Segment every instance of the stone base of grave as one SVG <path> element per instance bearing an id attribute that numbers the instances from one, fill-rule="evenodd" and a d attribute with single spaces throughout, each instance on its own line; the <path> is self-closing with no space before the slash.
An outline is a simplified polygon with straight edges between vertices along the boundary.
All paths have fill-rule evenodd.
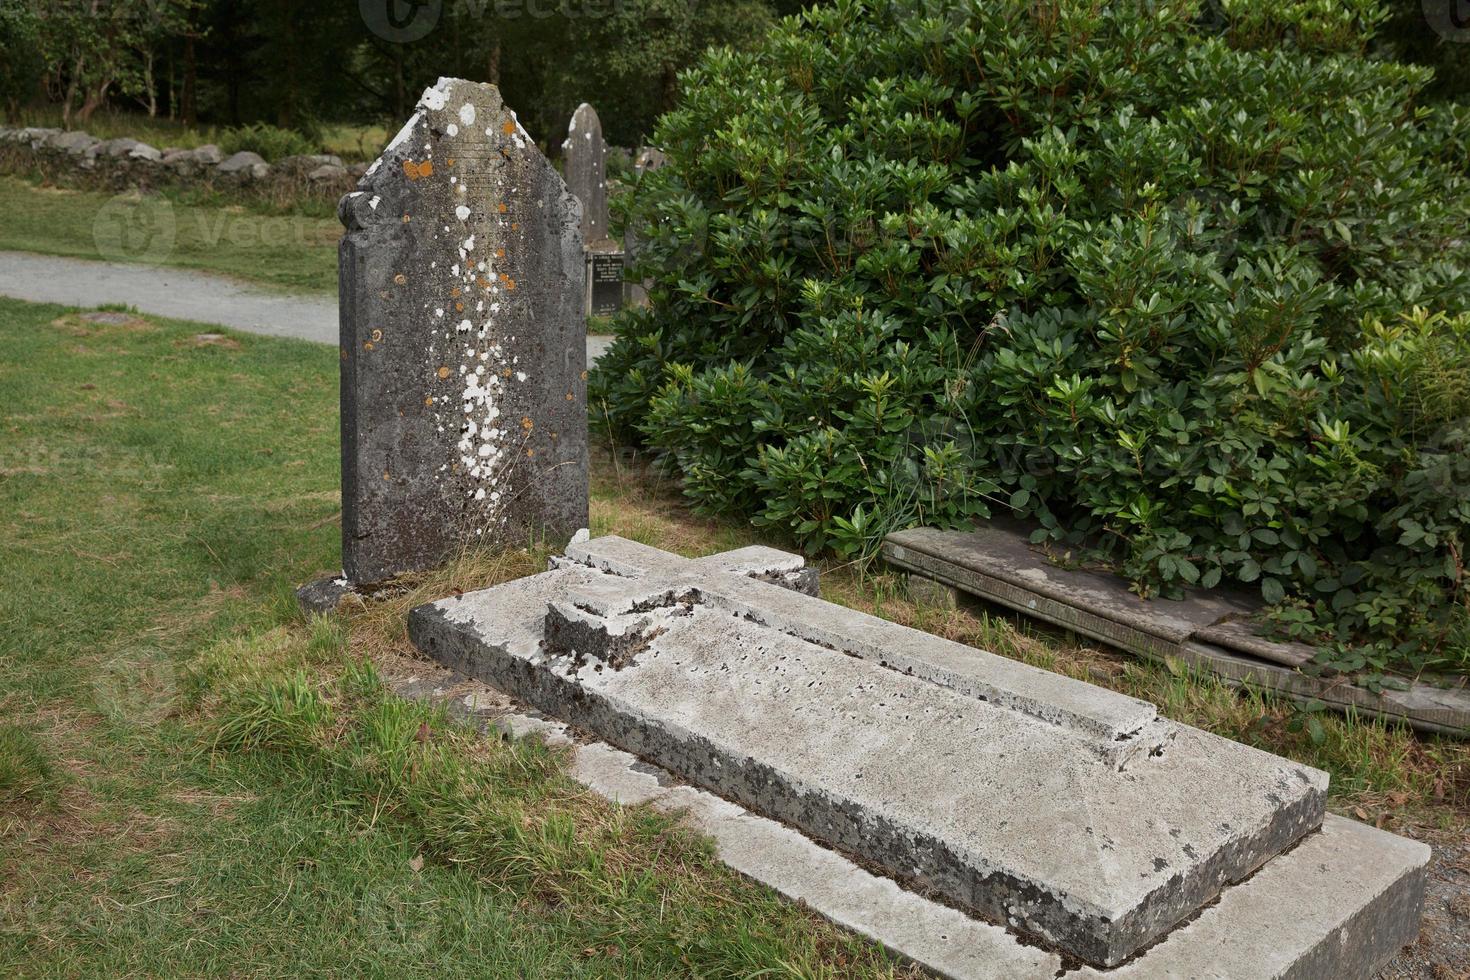
<path id="1" fill-rule="evenodd" d="M 297 599 L 303 610 L 310 614 L 326 615 L 335 612 L 345 598 L 357 594 L 353 585 L 344 578 L 336 577 L 317 580 L 300 587 L 296 590 Z"/>
<path id="2" fill-rule="evenodd" d="M 613 537 L 571 546 L 550 572 L 414 610 L 409 632 L 421 650 L 725 798 L 854 856 L 860 863 L 947 900 L 987 929 L 984 954 L 950 975 L 1054 976 L 1059 966 L 1091 965 L 1106 974 L 1161 975 L 1223 961 L 1229 976 L 1368 975 L 1416 933 L 1428 848 L 1323 815 L 1326 774 L 1159 718 L 1152 705 L 825 603 L 787 588 L 809 585 L 800 558 L 757 548 L 691 561 Z M 1235 920 L 1269 923 L 1280 935 L 1233 937 L 1240 950 L 1221 951 Z M 1050 951 L 1037 970 L 1035 942 Z"/>

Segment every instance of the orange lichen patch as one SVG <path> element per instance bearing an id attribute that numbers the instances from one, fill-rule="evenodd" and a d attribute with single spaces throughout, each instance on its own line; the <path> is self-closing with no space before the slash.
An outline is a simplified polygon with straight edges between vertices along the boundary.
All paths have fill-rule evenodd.
<path id="1" fill-rule="evenodd" d="M 456 159 L 452 157 L 448 157 L 446 161 L 446 165 L 450 167 L 455 166 Z"/>
<path id="2" fill-rule="evenodd" d="M 482 288 L 490 288 L 490 281 L 483 276 L 478 276 L 475 281 Z"/>
<path id="3" fill-rule="evenodd" d="M 404 172 L 410 181 L 433 176 L 434 170 L 432 161 L 427 160 L 417 164 L 410 160 L 405 160 L 403 165 Z"/>
<path id="4" fill-rule="evenodd" d="M 349 352 L 347 348 L 343 347 L 340 351 L 340 360 L 346 361 L 349 356 Z"/>
<path id="5" fill-rule="evenodd" d="M 508 212 L 508 206 L 503 202 L 498 205 L 498 211 L 503 214 Z"/>
<path id="6" fill-rule="evenodd" d="M 438 370 L 437 373 L 440 379 L 448 379 L 451 373 L 449 367 L 445 366 L 441 366 Z"/>
<path id="7" fill-rule="evenodd" d="M 519 226 L 519 224 L 515 222 L 514 221 L 511 225 L 511 229 L 514 230 L 518 230 Z"/>
<path id="8" fill-rule="evenodd" d="M 566 400 L 570 402 L 575 400 L 573 392 L 568 392 L 565 397 Z"/>
<path id="9" fill-rule="evenodd" d="M 374 345 L 372 341 L 368 341 L 364 343 L 364 351 L 371 351 L 374 349 Z"/>
<path id="10" fill-rule="evenodd" d="M 397 285 L 405 285 L 407 280 L 405 275 L 401 273 L 395 275 L 393 282 Z"/>
<path id="11" fill-rule="evenodd" d="M 516 126 L 514 121 L 507 119 L 502 125 L 502 132 L 508 135 L 514 134 L 516 130 Z"/>
<path id="12" fill-rule="evenodd" d="M 521 426 L 524 430 L 529 432 L 534 426 L 534 422 L 528 417 L 524 417 L 521 421 Z"/>
<path id="13" fill-rule="evenodd" d="M 496 258 L 505 258 L 505 250 L 502 248 L 496 250 Z"/>
<path id="14" fill-rule="evenodd" d="M 514 290 L 516 287 L 516 281 L 503 273 L 499 275 L 501 283 L 509 290 Z"/>
<path id="15" fill-rule="evenodd" d="M 456 312 L 462 312 L 464 308 L 463 302 L 455 302 L 455 308 Z"/>
<path id="16" fill-rule="evenodd" d="M 585 370 L 581 372 L 581 379 L 585 381 L 589 376 L 589 371 Z"/>
<path id="17" fill-rule="evenodd" d="M 451 298 L 456 298 L 462 295 L 462 290 L 457 285 L 451 289 Z"/>
<path id="18" fill-rule="evenodd" d="M 526 452 L 527 457 L 534 457 L 535 453 L 535 449 L 527 449 Z"/>
<path id="19" fill-rule="evenodd" d="M 426 398 L 424 402 L 425 406 L 431 407 L 434 403 L 434 397 L 430 396 Z"/>
<path id="20" fill-rule="evenodd" d="M 508 378 L 511 377 L 512 373 L 511 368 L 507 368 L 502 371 L 502 377 Z"/>

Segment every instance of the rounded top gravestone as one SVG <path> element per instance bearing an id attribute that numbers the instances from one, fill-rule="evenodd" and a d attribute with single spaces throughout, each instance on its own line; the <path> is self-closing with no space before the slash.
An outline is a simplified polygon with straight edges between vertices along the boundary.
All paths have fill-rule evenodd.
<path id="1" fill-rule="evenodd" d="M 575 112 L 570 122 L 567 139 L 564 143 L 564 168 L 569 189 L 583 204 L 582 227 L 584 239 L 589 245 L 607 239 L 609 231 L 609 218 L 605 166 L 607 152 L 599 117 L 591 105 L 583 103 Z"/>

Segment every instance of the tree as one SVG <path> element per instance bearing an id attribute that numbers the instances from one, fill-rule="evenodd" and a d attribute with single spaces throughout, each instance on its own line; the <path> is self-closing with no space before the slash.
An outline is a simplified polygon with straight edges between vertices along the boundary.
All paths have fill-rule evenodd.
<path id="1" fill-rule="evenodd" d="M 18 122 L 21 103 L 33 96 L 44 69 L 40 49 L 40 22 L 34 11 L 22 0 L 0 0 L 0 100 L 3 104 L 7 121 Z"/>

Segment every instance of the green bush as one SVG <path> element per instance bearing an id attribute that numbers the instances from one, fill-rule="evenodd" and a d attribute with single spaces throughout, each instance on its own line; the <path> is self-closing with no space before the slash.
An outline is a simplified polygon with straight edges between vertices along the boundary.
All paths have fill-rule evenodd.
<path id="1" fill-rule="evenodd" d="M 227 155 L 242 151 L 253 151 L 269 162 L 273 162 L 288 156 L 317 154 L 320 150 L 319 143 L 310 137 L 292 129 L 285 129 L 262 123 L 229 128 L 220 132 L 219 145 L 222 152 Z"/>
<path id="2" fill-rule="evenodd" d="M 840 0 L 784 22 L 756 52 L 712 51 L 686 78 L 682 105 L 662 118 L 656 140 L 670 160 L 622 197 L 625 216 L 645 239 L 632 273 L 652 280 L 652 308 L 623 314 L 614 346 L 592 377 L 594 403 L 610 436 L 647 445 L 678 473 L 699 508 L 749 516 L 810 548 L 869 554 L 886 530 L 916 522 L 951 526 L 993 512 L 1036 521 L 1037 538 L 1111 558 L 1148 593 L 1233 581 L 1259 588 L 1291 630 L 1335 649 L 1339 667 L 1470 672 L 1462 557 L 1470 511 L 1466 368 L 1470 353 L 1465 109 L 1417 104 L 1432 72 L 1368 56 L 1380 9 L 1371 2 L 1081 2 L 1077 0 Z"/>

